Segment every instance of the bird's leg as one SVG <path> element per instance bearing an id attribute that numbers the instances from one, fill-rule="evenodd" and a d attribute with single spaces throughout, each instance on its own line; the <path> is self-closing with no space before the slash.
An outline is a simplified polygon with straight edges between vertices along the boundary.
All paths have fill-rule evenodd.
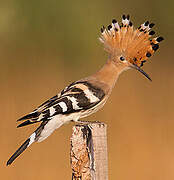
<path id="1" fill-rule="evenodd" d="M 98 121 L 91 121 L 87 120 L 89 121 L 85 120 L 79 120 L 75 121 L 75 122 L 81 125 L 86 125 L 94 123 L 101 123 Z"/>

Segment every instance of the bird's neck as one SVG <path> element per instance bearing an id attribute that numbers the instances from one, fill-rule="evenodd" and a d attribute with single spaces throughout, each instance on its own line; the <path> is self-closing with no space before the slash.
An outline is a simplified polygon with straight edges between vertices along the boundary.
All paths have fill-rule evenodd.
<path id="1" fill-rule="evenodd" d="M 104 66 L 96 73 L 94 75 L 95 78 L 101 82 L 102 82 L 107 85 L 108 85 L 108 86 L 111 90 L 114 86 L 118 78 L 120 73 L 121 73 L 120 69 L 116 66 L 112 60 L 108 60 Z"/>

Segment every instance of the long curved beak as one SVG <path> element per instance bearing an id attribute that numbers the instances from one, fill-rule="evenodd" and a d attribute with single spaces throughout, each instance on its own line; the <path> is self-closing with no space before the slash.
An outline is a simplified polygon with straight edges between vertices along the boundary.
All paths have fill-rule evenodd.
<path id="1" fill-rule="evenodd" d="M 135 69 L 142 73 L 145 77 L 151 81 L 152 81 L 152 80 L 147 73 L 143 71 L 140 67 L 134 64 L 131 64 L 131 68 Z"/>

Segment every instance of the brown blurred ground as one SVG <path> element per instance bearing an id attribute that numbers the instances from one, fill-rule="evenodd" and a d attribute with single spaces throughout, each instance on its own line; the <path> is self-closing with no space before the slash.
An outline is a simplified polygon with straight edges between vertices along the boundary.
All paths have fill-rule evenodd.
<path id="1" fill-rule="evenodd" d="M 155 30 L 161 35 L 165 36 L 165 41 L 161 44 L 161 48 L 144 68 L 151 75 L 153 82 L 149 82 L 137 72 L 131 71 L 122 74 L 105 108 L 87 119 L 105 121 L 108 125 L 109 174 L 110 180 L 170 180 L 174 179 L 174 113 L 173 109 L 174 105 L 174 81 L 173 42 L 174 38 L 173 33 L 174 26 L 173 21 L 173 15 L 174 5 L 173 1 L 132 1 L 128 2 L 122 1 L 96 1 L 92 2 L 72 1 L 35 1 L 10 0 L 1 2 L 0 11 L 0 85 L 1 95 L 0 93 L 1 104 L 0 113 L 1 117 L 0 124 L 0 145 L 1 149 L 0 158 L 0 177 L 4 180 L 30 180 L 40 179 L 44 180 L 71 179 L 71 172 L 69 162 L 69 141 L 71 134 L 72 123 L 64 126 L 58 130 L 44 142 L 34 145 L 23 154 L 8 168 L 5 164 L 9 157 L 28 136 L 33 132 L 36 127 L 35 125 L 26 128 L 16 129 L 16 120 L 32 110 L 44 101 L 59 92 L 64 86 L 73 81 L 86 76 L 94 72 L 103 65 L 107 57 L 97 39 L 99 35 L 100 26 L 104 24 L 109 24 L 112 18 L 120 19 L 121 14 L 126 13 L 131 14 L 134 25 L 137 26 L 144 21 L 148 19 L 156 23 Z"/>

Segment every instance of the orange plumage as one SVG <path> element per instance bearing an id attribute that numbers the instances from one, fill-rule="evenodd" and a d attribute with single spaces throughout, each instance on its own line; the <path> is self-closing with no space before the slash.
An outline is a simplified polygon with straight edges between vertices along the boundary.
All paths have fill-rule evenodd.
<path id="1" fill-rule="evenodd" d="M 150 29 L 155 25 L 153 23 L 149 23 L 149 21 L 147 21 L 140 26 L 140 27 L 135 30 L 130 19 L 129 15 L 125 16 L 124 14 L 122 17 L 122 22 L 121 27 L 115 19 L 112 21 L 112 25 L 109 25 L 107 29 L 103 26 L 101 29 L 102 34 L 100 38 L 100 40 L 104 45 L 106 51 L 112 56 L 118 55 L 119 54 L 123 54 L 127 61 L 128 61 L 140 67 L 143 66 L 143 63 L 146 62 L 149 57 L 154 54 L 155 51 L 159 48 L 159 44 L 163 39 L 163 37 L 150 38 L 156 33 Z"/>

